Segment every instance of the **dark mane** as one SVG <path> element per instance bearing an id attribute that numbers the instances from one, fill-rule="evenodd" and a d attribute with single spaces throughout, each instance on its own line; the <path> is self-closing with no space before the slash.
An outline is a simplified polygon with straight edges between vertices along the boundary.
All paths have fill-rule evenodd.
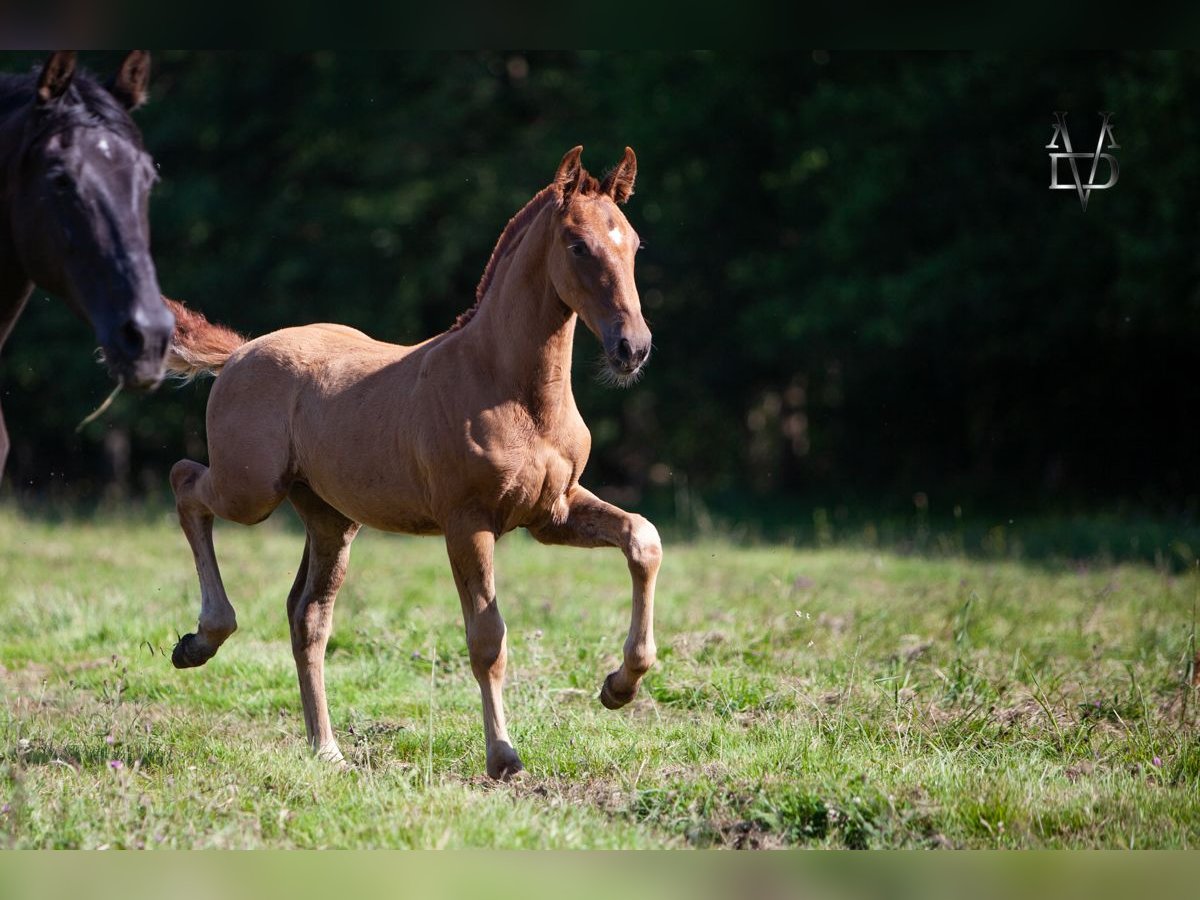
<path id="1" fill-rule="evenodd" d="M 141 133 L 121 103 L 90 73 L 79 69 L 75 74 L 69 87 L 62 97 L 44 107 L 35 106 L 34 100 L 37 78 L 37 72 L 24 75 L 0 74 L 0 120 L 26 109 L 30 112 L 32 127 L 26 131 L 26 141 L 22 151 L 53 134 L 79 127 L 101 127 L 126 140 L 140 150 L 144 150 Z"/>
<path id="2" fill-rule="evenodd" d="M 498 238 L 475 291 L 475 304 L 459 315 L 449 330 L 454 331 L 462 328 L 473 318 L 493 282 L 498 263 L 511 252 L 516 242 L 533 219 L 552 200 L 559 200 L 553 184 L 540 191 L 510 219 Z M 586 172 L 582 172 L 576 193 L 584 196 L 599 193 L 601 185 L 598 180 Z"/>

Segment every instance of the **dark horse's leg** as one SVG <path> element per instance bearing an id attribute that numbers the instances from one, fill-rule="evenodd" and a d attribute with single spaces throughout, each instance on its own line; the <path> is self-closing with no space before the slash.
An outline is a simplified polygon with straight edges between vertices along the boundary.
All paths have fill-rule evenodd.
<path id="1" fill-rule="evenodd" d="M 306 536 L 304 554 L 287 602 L 293 652 L 296 664 L 307 735 L 312 750 L 318 757 L 333 762 L 342 762 L 343 758 L 333 733 L 327 703 L 324 678 L 324 656 L 332 625 L 333 611 L 337 593 L 346 575 L 351 544 L 360 526 L 326 503 L 304 484 L 296 483 L 290 488 L 289 499 L 305 524 Z"/>
<path id="2" fill-rule="evenodd" d="M 588 547 L 613 546 L 621 549 L 626 557 L 633 583 L 631 624 L 624 647 L 623 664 L 605 679 L 600 695 L 601 704 L 610 709 L 620 708 L 632 700 L 644 675 L 656 661 L 656 646 L 653 634 L 653 611 L 655 584 L 662 557 L 662 546 L 657 531 L 649 521 L 639 515 L 629 513 L 599 499 L 585 489 L 577 487 L 568 498 L 568 515 L 561 524 L 550 523 L 528 530 L 541 543 Z"/>
<path id="3" fill-rule="evenodd" d="M 22 312 L 32 291 L 32 287 L 29 283 L 9 284 L 0 282 L 0 350 L 1 350 Z M 10 444 L 3 417 L 2 409 L 0 409 L 0 480 L 2 480 Z"/>

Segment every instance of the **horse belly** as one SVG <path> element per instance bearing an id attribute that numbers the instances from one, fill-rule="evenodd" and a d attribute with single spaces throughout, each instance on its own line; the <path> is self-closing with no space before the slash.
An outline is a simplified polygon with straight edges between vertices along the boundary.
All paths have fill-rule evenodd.
<path id="1" fill-rule="evenodd" d="M 297 475 L 331 506 L 355 521 L 383 531 L 417 534 L 437 534 L 441 530 L 431 512 L 420 466 L 412 447 L 395 437 L 407 433 L 404 422 L 382 420 L 379 415 L 364 416 L 339 414 L 332 404 L 315 414 L 300 417 L 293 437 L 297 462 Z"/>
<path id="2" fill-rule="evenodd" d="M 419 488 L 419 478 L 397 478 L 394 472 L 384 474 L 376 470 L 362 470 L 344 469 L 335 474 L 323 473 L 313 477 L 305 472 L 305 479 L 315 493 L 348 518 L 382 531 L 412 534 L 440 534 L 441 528 L 428 510 L 426 500 Z"/>

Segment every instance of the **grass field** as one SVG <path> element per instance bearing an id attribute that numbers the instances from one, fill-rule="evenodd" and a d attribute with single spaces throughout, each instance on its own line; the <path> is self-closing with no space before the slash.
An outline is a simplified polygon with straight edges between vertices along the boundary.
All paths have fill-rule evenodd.
<path id="1" fill-rule="evenodd" d="M 617 661 L 628 616 L 629 580 L 619 552 L 545 548 L 516 533 L 500 542 L 497 561 L 500 604 L 509 624 L 510 662 L 506 696 L 511 733 L 529 771 L 519 783 L 498 786 L 484 779 L 479 697 L 467 660 L 455 594 L 441 541 L 363 533 L 338 608 L 328 667 L 331 713 L 352 770 L 334 771 L 307 756 L 283 605 L 303 542 L 284 514 L 255 529 L 218 525 L 217 549 L 242 628 L 206 667 L 179 672 L 168 661 L 176 635 L 194 627 L 198 590 L 187 545 L 169 514 L 53 521 L 0 506 L 0 688 L 3 698 L 0 842 L 11 847 L 777 847 L 1193 847 L 1200 844 L 1200 736 L 1192 670 L 1200 576 L 1163 567 L 899 555 L 847 546 L 817 550 L 668 540 L 656 611 L 660 660 L 636 702 L 614 714 L 595 699 L 602 679 Z"/>

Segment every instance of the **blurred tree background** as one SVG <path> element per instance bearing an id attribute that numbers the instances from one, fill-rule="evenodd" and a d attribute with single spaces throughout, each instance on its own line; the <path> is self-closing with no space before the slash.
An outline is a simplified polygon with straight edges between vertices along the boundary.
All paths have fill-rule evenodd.
<path id="1" fill-rule="evenodd" d="M 581 327 L 574 384 L 596 446 L 584 483 L 633 506 L 673 506 L 685 516 L 698 504 L 769 518 L 810 503 L 869 509 L 931 508 L 1077 510 L 1129 509 L 1195 518 L 1199 501 L 1196 349 L 1200 342 L 1200 56 L 1180 53 L 899 55 L 808 51 L 783 54 L 683 53 L 157 53 L 150 102 L 136 117 L 163 175 L 151 205 L 155 256 L 163 291 L 252 336 L 295 323 L 337 320 L 383 339 L 410 344 L 445 328 L 472 302 L 474 286 L 505 221 L 551 177 L 563 151 L 582 142 L 585 164 L 599 175 L 631 144 L 640 158 L 637 191 L 626 212 L 646 241 L 637 276 L 656 351 L 645 380 L 628 392 L 603 388 L 590 376 L 599 345 Z M 59 302 L 37 294 L 0 359 L 0 391 L 14 445 L 5 489 L 36 496 L 162 493 L 170 464 L 184 455 L 203 460 L 204 383 L 128 398 L 77 437 L 72 430 L 112 387 L 88 352 L 92 333 Z M 1076 150 L 1094 150 L 1102 110 L 1112 110 L 1121 180 L 1113 190 L 1093 193 L 1086 214 L 1074 193 L 1047 190 L 1052 111 L 1066 110 Z M 84 60 L 105 77 L 120 56 L 97 52 Z M 38 57 L 9 53 L 4 69 L 27 70 Z"/>

